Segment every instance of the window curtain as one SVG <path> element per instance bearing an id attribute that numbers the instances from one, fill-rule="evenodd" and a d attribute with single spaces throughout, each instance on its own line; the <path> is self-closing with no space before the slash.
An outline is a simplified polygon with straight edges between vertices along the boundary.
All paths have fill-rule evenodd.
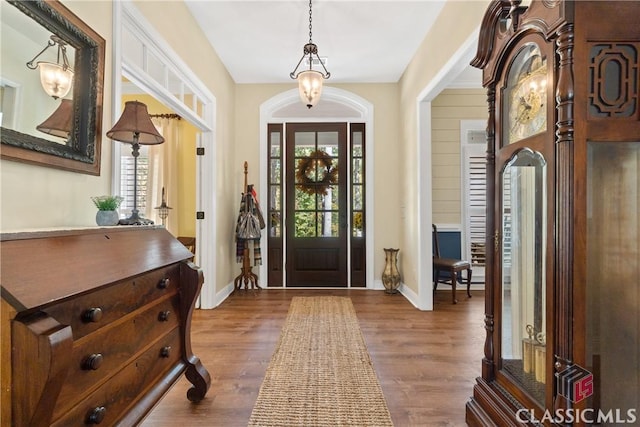
<path id="1" fill-rule="evenodd" d="M 162 204 L 162 191 L 164 187 L 166 204 L 172 208 L 164 222 L 167 230 L 175 236 L 178 236 L 178 204 L 178 149 L 180 144 L 181 126 L 181 120 L 176 118 L 158 117 L 152 117 L 152 121 L 165 140 L 163 144 L 148 146 L 149 166 L 147 181 L 147 200 L 145 212 L 146 217 L 154 220 L 157 225 L 163 223 L 156 208 Z"/>

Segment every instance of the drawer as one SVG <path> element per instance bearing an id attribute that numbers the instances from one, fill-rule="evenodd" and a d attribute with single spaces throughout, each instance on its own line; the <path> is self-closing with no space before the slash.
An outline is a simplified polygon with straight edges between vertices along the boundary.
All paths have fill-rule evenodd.
<path id="1" fill-rule="evenodd" d="M 54 412 L 54 419 L 62 415 L 81 398 L 107 380 L 133 359 L 151 343 L 178 327 L 180 314 L 179 297 L 177 294 L 169 298 L 165 298 L 153 303 L 124 322 L 117 323 L 112 327 L 106 327 L 84 337 L 82 341 L 75 343 L 66 380 L 63 385 Z"/>
<path id="2" fill-rule="evenodd" d="M 61 303 L 41 309 L 62 324 L 71 326 L 74 340 L 77 340 L 94 331 L 161 297 L 171 294 L 177 293 L 180 270 L 180 264 L 174 264 L 167 267 L 151 271 L 142 275 L 130 278 L 112 285 L 101 288 L 89 294 L 81 295 Z"/>
<path id="3" fill-rule="evenodd" d="M 179 362 L 183 350 L 181 346 L 180 330 L 175 328 L 137 358 L 117 372 L 113 378 L 98 389 L 89 394 L 75 406 L 69 410 L 62 413 L 61 417 L 56 419 L 59 415 L 54 416 L 55 421 L 52 425 L 56 427 L 79 426 L 98 424 L 110 426 L 116 423 L 124 414 L 127 409 L 136 402 L 148 386 L 172 369 Z M 104 408 L 103 417 L 100 423 L 88 421 L 92 414 L 99 412 L 96 408 Z"/>

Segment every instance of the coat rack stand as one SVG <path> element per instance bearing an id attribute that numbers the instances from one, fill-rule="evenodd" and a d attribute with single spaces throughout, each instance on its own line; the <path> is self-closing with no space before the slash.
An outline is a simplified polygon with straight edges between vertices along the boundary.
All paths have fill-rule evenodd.
<path id="1" fill-rule="evenodd" d="M 244 239 L 243 260 L 241 270 L 241 274 L 234 279 L 234 291 L 238 289 L 242 289 L 243 283 L 245 289 L 255 289 L 262 289 L 258 284 L 258 276 L 252 272 L 252 268 L 250 260 L 249 249 L 249 242 Z M 242 197 L 245 197 L 248 193 L 248 183 L 247 179 L 248 171 L 248 164 L 245 160 L 244 165 L 244 187 L 245 192 Z"/>

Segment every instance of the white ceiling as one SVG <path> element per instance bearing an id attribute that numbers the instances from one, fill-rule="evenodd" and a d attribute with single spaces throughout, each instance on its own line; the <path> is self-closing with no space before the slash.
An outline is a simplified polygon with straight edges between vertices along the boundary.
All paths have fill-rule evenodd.
<path id="1" fill-rule="evenodd" d="M 312 35 L 320 56 L 327 59 L 326 67 L 331 74 L 330 82 L 340 83 L 397 82 L 444 5 L 445 0 L 314 0 L 312 11 Z M 307 0 L 186 0 L 187 5 L 236 83 L 291 83 L 289 75 L 301 58 L 304 46 L 309 40 L 309 4 Z M 480 71 L 469 68 L 453 86 L 463 87 L 480 86 Z"/>

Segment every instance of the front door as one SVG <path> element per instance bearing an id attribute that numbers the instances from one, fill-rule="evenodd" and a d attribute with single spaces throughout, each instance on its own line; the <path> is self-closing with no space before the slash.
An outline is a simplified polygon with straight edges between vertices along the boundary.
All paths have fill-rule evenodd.
<path id="1" fill-rule="evenodd" d="M 286 125 L 286 170 L 293 172 L 286 174 L 286 282 L 288 287 L 347 287 L 347 163 L 346 159 L 347 131 L 347 123 L 291 123 Z"/>

